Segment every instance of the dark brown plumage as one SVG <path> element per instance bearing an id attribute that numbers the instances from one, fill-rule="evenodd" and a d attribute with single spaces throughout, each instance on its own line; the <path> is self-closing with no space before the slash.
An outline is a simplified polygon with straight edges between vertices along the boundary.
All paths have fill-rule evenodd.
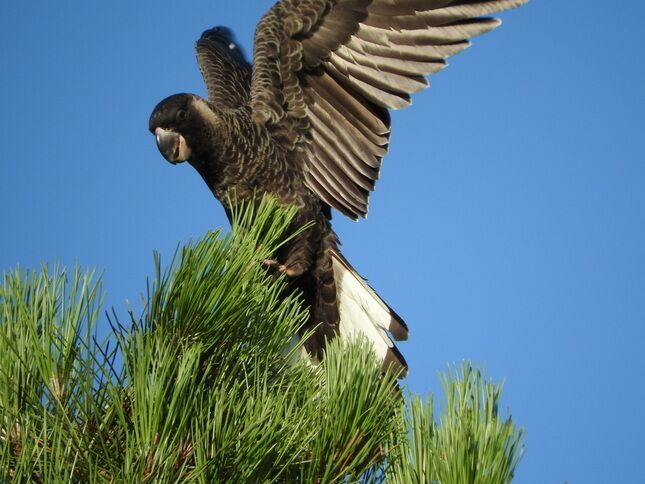
<path id="1" fill-rule="evenodd" d="M 253 67 L 247 62 L 226 28 L 206 30 L 196 44 L 197 57 L 208 91 L 208 101 L 191 94 L 177 94 L 162 101 L 152 113 L 149 126 L 165 159 L 174 163 L 187 160 L 199 172 L 215 196 L 226 206 L 228 192 L 234 189 L 237 199 L 251 199 L 268 192 L 282 203 L 299 207 L 296 225 L 313 222 L 313 227 L 282 250 L 269 265 L 290 277 L 303 294 L 310 309 L 310 325 L 321 323 L 315 336 L 305 344 L 310 353 L 321 358 L 326 338 L 339 334 L 367 336 L 383 361 L 407 369 L 405 361 L 388 337 L 388 331 L 396 340 L 407 339 L 407 326 L 360 277 L 338 251 L 338 241 L 330 225 L 330 207 L 354 219 L 367 215 L 369 194 L 373 189 L 389 141 L 390 125 L 388 110 L 406 107 L 410 102 L 410 94 L 429 85 L 425 77 L 445 67 L 445 59 L 469 46 L 469 38 L 489 31 L 500 25 L 498 20 L 479 16 L 520 6 L 527 0 L 283 0 L 275 4 L 260 21 L 256 29 Z"/>

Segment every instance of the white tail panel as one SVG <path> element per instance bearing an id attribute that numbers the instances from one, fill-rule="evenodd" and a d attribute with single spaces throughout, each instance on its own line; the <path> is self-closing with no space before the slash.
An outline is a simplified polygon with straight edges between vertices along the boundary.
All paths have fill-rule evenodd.
<path id="1" fill-rule="evenodd" d="M 407 328 L 403 322 L 375 292 L 367 283 L 353 268 L 341 254 L 331 249 L 329 253 L 332 258 L 338 305 L 340 317 L 340 337 L 355 338 L 362 334 L 372 345 L 376 356 L 381 359 L 386 366 L 392 364 L 403 369 L 402 377 L 407 373 L 407 364 L 390 337 L 389 332 L 398 340 L 407 339 Z"/>

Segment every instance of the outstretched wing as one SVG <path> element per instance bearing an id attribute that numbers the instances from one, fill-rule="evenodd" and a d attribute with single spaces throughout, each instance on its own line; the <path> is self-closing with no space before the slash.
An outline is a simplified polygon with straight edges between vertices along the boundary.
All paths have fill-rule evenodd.
<path id="1" fill-rule="evenodd" d="M 410 105 L 410 94 L 429 86 L 425 77 L 445 67 L 445 59 L 469 47 L 469 38 L 492 30 L 500 24 L 499 20 L 480 16 L 520 6 L 528 0 L 281 0 L 265 15 L 258 25 L 255 36 L 255 55 L 251 88 L 251 104 L 255 121 L 267 124 L 287 147 L 294 151 L 301 164 L 307 185 L 326 203 L 354 219 L 367 214 L 369 195 L 378 176 L 382 158 L 386 153 L 390 130 L 388 110 Z"/>
<path id="2" fill-rule="evenodd" d="M 238 44 L 236 43 L 230 30 L 224 27 L 216 27 L 204 32 L 195 45 L 198 63 L 207 88 L 209 101 L 221 109 L 235 108 L 248 103 L 250 98 L 251 68 Z"/>

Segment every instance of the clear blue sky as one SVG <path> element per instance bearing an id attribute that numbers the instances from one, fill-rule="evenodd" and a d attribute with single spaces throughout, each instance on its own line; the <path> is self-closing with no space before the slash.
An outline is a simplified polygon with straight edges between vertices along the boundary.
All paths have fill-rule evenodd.
<path id="1" fill-rule="evenodd" d="M 517 476 L 517 483 L 563 483 L 645 482 L 642 466 L 645 396 L 643 345 L 645 338 L 645 64 L 643 60 L 645 5 L 631 0 L 614 6 L 596 0 L 534 1 L 526 7 L 503 15 L 503 27 L 476 40 L 472 48 L 452 60 L 450 67 L 431 79 L 433 87 L 416 96 L 412 108 L 395 114 L 392 145 L 372 202 L 369 220 L 355 223 L 334 217 L 347 256 L 409 323 L 412 339 L 401 347 L 411 365 L 410 389 L 423 394 L 439 391 L 437 373 L 449 363 L 469 359 L 481 364 L 495 380 L 507 379 L 503 403 L 526 432 L 527 450 Z M 148 114 L 160 99 L 177 91 L 204 93 L 192 47 L 202 30 L 215 25 L 229 25 L 250 53 L 254 24 L 272 1 L 44 2 L 5 2 L 0 19 L 0 201 L 2 209 L 0 268 L 35 267 L 43 260 L 105 269 L 106 304 L 123 311 L 126 298 L 137 304 L 151 270 L 153 249 L 168 257 L 178 243 L 227 224 L 222 210 L 190 166 L 172 166 L 161 158 L 147 129 Z"/>

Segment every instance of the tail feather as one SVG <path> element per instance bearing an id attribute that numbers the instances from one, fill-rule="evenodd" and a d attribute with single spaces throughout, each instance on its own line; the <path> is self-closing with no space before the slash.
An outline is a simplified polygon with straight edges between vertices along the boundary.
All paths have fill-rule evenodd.
<path id="1" fill-rule="evenodd" d="M 370 341 L 376 354 L 383 362 L 386 367 L 391 365 L 396 369 L 401 370 L 401 378 L 407 375 L 408 367 L 404 358 L 392 341 L 390 334 L 397 341 L 406 340 L 408 336 L 408 329 L 404 321 L 386 304 L 338 251 L 334 249 L 329 249 L 328 253 L 332 260 L 337 296 L 338 309 L 340 314 L 340 334 L 350 338 L 362 335 Z"/>

